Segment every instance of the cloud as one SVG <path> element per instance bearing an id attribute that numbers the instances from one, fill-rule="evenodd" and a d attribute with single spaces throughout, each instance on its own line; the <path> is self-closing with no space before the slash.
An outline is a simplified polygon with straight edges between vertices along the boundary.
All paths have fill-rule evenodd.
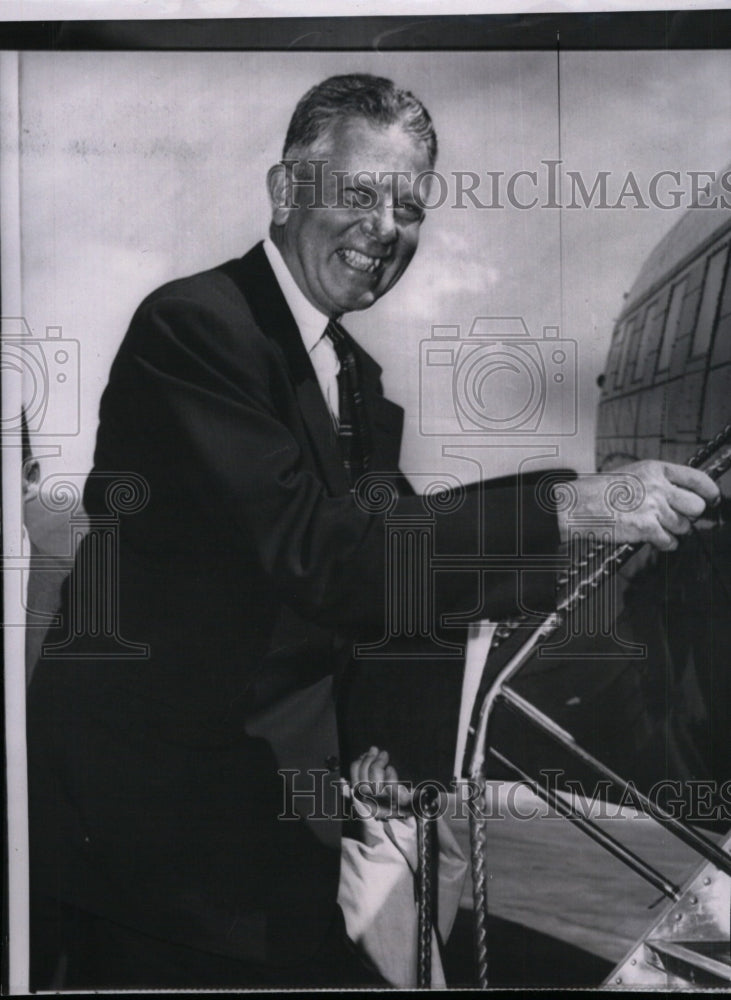
<path id="1" fill-rule="evenodd" d="M 425 248 L 417 270 L 419 294 L 410 297 L 410 306 L 417 317 L 432 316 L 454 311 L 454 307 L 474 298 L 483 296 L 486 289 L 495 289 L 502 281 L 502 273 L 496 253 L 487 258 L 469 237 L 461 233 L 444 228 L 436 231 L 429 246 Z"/>

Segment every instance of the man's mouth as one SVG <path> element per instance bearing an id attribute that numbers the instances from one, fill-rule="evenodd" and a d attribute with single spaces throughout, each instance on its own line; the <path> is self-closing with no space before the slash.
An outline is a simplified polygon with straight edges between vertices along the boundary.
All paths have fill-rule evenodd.
<path id="1" fill-rule="evenodd" d="M 339 255 L 350 267 L 356 270 L 367 273 L 375 273 L 381 268 L 384 262 L 383 258 L 374 257 L 352 249 L 344 248 L 337 251 Z"/>

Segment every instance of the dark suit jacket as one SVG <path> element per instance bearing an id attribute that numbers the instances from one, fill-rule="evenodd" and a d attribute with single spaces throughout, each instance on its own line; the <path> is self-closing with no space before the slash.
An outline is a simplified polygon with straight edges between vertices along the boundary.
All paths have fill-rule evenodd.
<path id="1" fill-rule="evenodd" d="M 83 498 L 92 524 L 66 591 L 64 624 L 38 667 L 28 696 L 32 887 L 159 936 L 218 953 L 276 962 L 295 960 L 314 950 L 334 912 L 339 862 L 339 820 L 277 818 L 288 809 L 278 768 L 327 770 L 326 780 L 302 774 L 296 787 L 317 789 L 295 801 L 300 814 L 330 808 L 338 747 L 331 684 L 347 663 L 354 637 L 379 636 L 385 619 L 387 551 L 383 516 L 364 512 L 350 495 L 331 421 L 298 331 L 259 244 L 242 259 L 167 285 L 150 295 L 137 311 L 112 367 L 102 400 L 94 468 Z M 503 482 L 470 488 L 459 511 L 435 515 L 436 544 L 441 552 L 473 553 L 480 528 L 492 553 L 552 553 L 557 541 L 555 517 L 538 504 L 531 489 Z M 374 470 L 397 470 L 403 411 L 383 397 L 376 363 L 356 346 L 372 430 Z M 440 573 L 440 606 L 449 611 L 501 613 L 516 601 L 514 582 L 494 573 L 480 597 L 478 572 Z M 119 519 L 104 581 L 88 576 L 109 509 L 109 472 L 142 476 L 150 489 L 144 508 Z M 95 623 L 102 591 L 117 618 L 109 636 Z M 406 516 L 423 510 L 403 481 L 395 513 Z M 128 643 L 147 644 L 147 657 L 124 657 L 119 637 Z M 553 597 L 545 576 L 530 599 L 545 606 Z"/>

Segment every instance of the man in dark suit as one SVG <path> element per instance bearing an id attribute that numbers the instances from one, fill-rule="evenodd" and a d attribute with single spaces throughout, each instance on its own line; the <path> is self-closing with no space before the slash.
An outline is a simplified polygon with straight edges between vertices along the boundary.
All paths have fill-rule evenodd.
<path id="1" fill-rule="evenodd" d="M 379 78 L 358 75 L 328 79 L 299 101 L 285 143 L 283 160 L 268 173 L 273 216 L 270 238 L 240 259 L 162 287 L 141 303 L 114 362 L 101 404 L 94 468 L 84 493 L 91 526 L 65 594 L 62 626 L 48 640 L 29 693 L 28 731 L 31 838 L 32 964 L 35 987 L 353 985 L 374 981 L 350 950 L 336 903 L 339 859 L 338 750 L 333 688 L 347 667 L 354 640 L 380 636 L 386 615 L 388 558 L 384 515 L 370 512 L 353 492 L 360 473 L 388 473 L 396 494 L 391 515 L 413 516 L 423 507 L 398 471 L 402 410 L 382 396 L 378 366 L 335 321 L 345 312 L 367 308 L 398 281 L 416 250 L 423 214 L 416 178 L 435 163 L 436 140 L 428 113 L 412 95 Z M 434 514 L 435 543 L 439 552 L 552 555 L 565 528 L 529 482 L 505 480 L 468 486 L 461 503 Z M 554 595 L 551 573 L 480 572 L 457 566 L 437 581 L 437 610 L 499 616 L 518 604 L 547 609 Z M 645 462 L 636 473 L 648 487 L 643 510 L 625 515 L 619 533 L 668 545 L 716 491 L 699 473 L 678 483 Z M 578 480 L 578 494 L 587 513 L 600 510 L 600 495 L 590 480 Z M 125 506 L 114 479 L 132 482 L 139 495 Z"/>

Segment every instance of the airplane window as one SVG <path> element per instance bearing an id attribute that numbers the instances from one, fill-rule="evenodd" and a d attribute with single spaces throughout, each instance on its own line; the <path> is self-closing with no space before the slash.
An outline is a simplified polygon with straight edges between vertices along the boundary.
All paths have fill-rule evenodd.
<path id="1" fill-rule="evenodd" d="M 614 383 L 614 375 L 616 371 L 617 355 L 621 347 L 624 331 L 624 324 L 614 328 L 611 342 L 605 366 L 605 371 L 607 384 L 613 387 Z"/>
<path id="2" fill-rule="evenodd" d="M 662 372 L 668 370 L 672 349 L 678 328 L 681 313 L 681 309 L 687 284 L 687 279 L 683 279 L 673 287 L 665 323 L 661 348 L 658 360 L 657 371 Z"/>
<path id="3" fill-rule="evenodd" d="M 656 300 L 651 306 L 648 312 L 645 332 L 643 336 L 642 354 L 639 359 L 636 375 L 637 380 L 642 378 L 646 361 L 653 350 L 657 348 L 658 344 L 658 339 L 661 329 L 663 314 L 661 304 Z"/>
<path id="4" fill-rule="evenodd" d="M 649 342 L 649 335 L 656 316 L 657 301 L 653 301 L 647 308 L 644 321 L 641 332 L 636 335 L 633 342 L 628 350 L 631 350 L 631 362 L 627 365 L 628 374 L 633 367 L 632 381 L 637 381 L 641 379 L 644 362 Z"/>
<path id="5" fill-rule="evenodd" d="M 708 352 L 719 300 L 726 262 L 728 247 L 724 247 L 712 255 L 708 263 L 700 308 L 694 334 L 692 356 L 703 356 Z"/>
<path id="6" fill-rule="evenodd" d="M 627 340 L 627 344 L 625 352 L 625 358 L 624 373 L 626 376 L 625 382 L 629 382 L 632 378 L 632 372 L 637 357 L 639 345 L 642 335 L 642 328 L 638 316 L 630 327 L 628 324 Z"/>
<path id="7" fill-rule="evenodd" d="M 627 331 L 633 326 L 633 320 L 629 320 L 619 328 L 613 349 L 613 358 L 612 367 L 614 370 L 614 376 L 613 385 L 615 389 L 621 386 L 623 370 L 623 364 L 625 352 L 624 347 L 625 340 L 630 338 L 626 337 Z"/>

